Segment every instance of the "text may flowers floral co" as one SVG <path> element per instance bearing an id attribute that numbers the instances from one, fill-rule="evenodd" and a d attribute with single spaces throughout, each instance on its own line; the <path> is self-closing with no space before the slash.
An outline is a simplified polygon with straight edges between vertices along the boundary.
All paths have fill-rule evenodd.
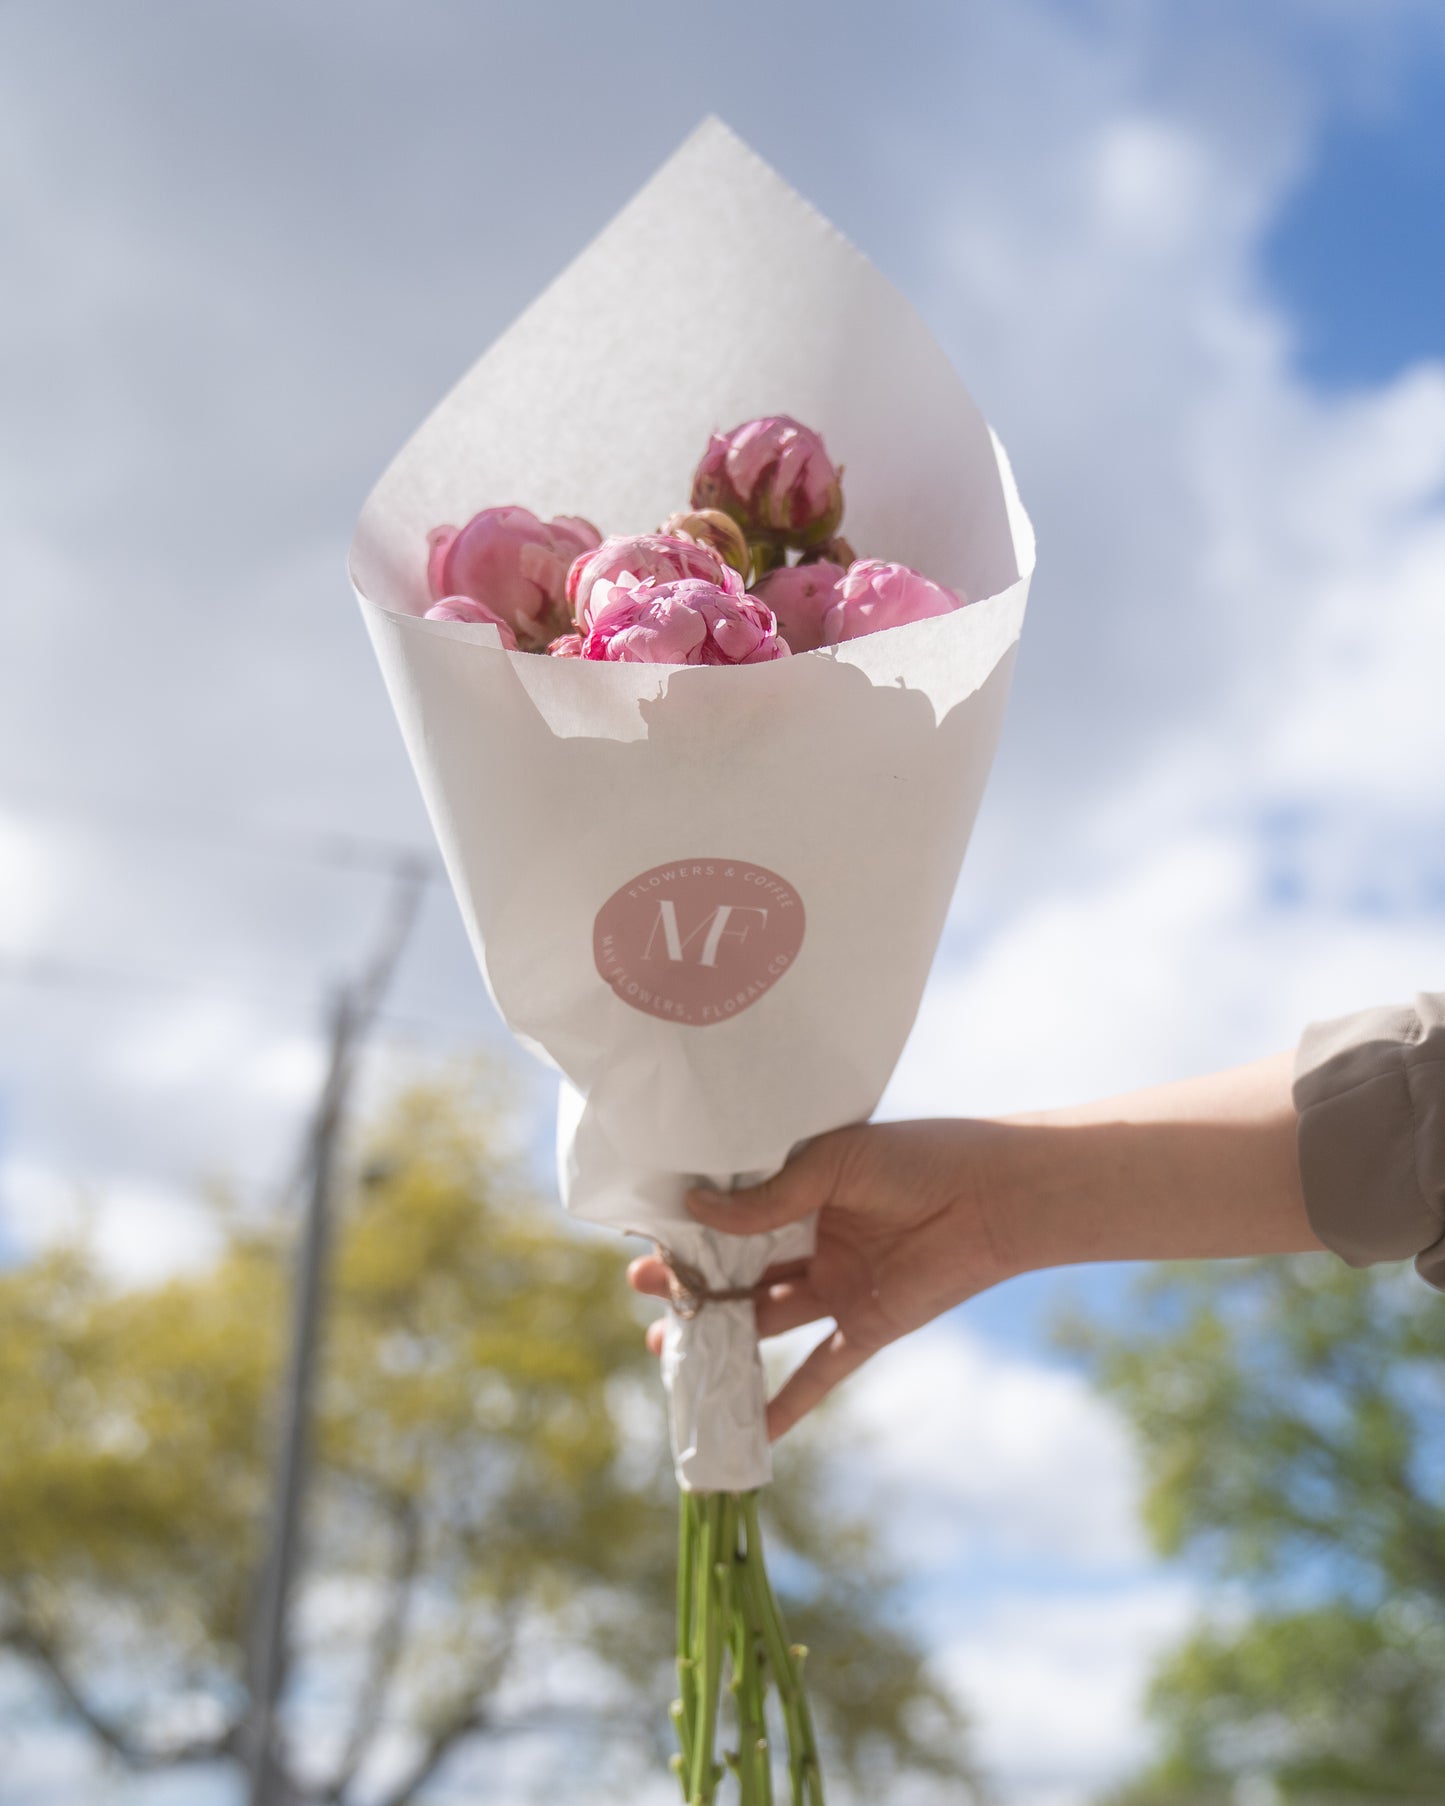
<path id="1" fill-rule="evenodd" d="M 363 509 L 351 557 L 356 589 L 476 953 L 503 1019 L 563 1075 L 558 1151 L 565 1203 L 576 1215 L 656 1238 L 717 1299 L 669 1322 L 665 1353 L 676 1465 L 698 1551 L 718 1550 L 720 1498 L 746 1495 L 769 1478 L 763 1384 L 748 1289 L 768 1266 L 806 1250 L 805 1228 L 734 1238 L 703 1230 L 681 1206 L 690 1180 L 729 1186 L 776 1170 L 799 1141 L 874 1110 L 916 1011 L 999 734 L 1033 558 L 1031 533 L 998 444 L 919 319 L 879 275 L 721 126 L 708 124 L 484 357 L 400 454 Z M 598 523 L 627 536 L 654 533 L 718 422 L 767 419 L 769 410 L 804 424 L 845 457 L 849 539 L 971 602 L 850 638 L 821 631 L 818 649 L 729 666 L 537 654 L 508 648 L 499 625 L 422 618 L 434 600 L 418 550 L 436 525 L 523 500 L 537 521 Z M 715 1723 L 698 1704 L 683 1779 L 690 1798 L 713 1796 Z M 769 532 L 797 486 L 783 481 L 762 519 Z M 702 581 L 734 597 L 726 579 L 649 577 L 634 585 Z M 821 541 L 817 555 L 847 569 L 852 555 Z"/>

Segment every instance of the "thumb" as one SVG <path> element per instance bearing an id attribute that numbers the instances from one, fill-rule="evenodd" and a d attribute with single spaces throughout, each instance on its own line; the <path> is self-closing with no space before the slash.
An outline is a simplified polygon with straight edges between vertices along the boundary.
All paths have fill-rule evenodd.
<path id="1" fill-rule="evenodd" d="M 707 1187 L 692 1188 L 686 1195 L 686 1206 L 692 1215 L 707 1226 L 737 1235 L 754 1234 L 776 1229 L 811 1214 L 828 1202 L 837 1178 L 846 1131 L 835 1131 L 805 1144 L 776 1175 L 755 1186 L 724 1193 Z"/>

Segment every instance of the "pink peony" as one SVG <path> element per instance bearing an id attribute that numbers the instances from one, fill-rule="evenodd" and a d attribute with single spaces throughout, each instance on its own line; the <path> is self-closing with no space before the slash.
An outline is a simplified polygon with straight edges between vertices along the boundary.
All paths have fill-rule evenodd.
<path id="1" fill-rule="evenodd" d="M 512 626 L 521 642 L 530 647 L 543 645 L 566 625 L 565 594 L 567 568 L 579 554 L 597 546 L 600 536 L 590 523 L 575 517 L 559 517 L 545 524 L 524 507 L 496 507 L 481 511 L 463 527 L 441 526 L 429 533 L 428 585 L 435 600 L 465 596 L 482 603 Z"/>
<path id="2" fill-rule="evenodd" d="M 467 596 L 447 596 L 432 605 L 423 618 L 438 621 L 454 621 L 472 624 L 489 624 L 497 627 L 504 647 L 510 650 L 518 650 L 517 636 L 510 623 L 484 603 Z"/>
<path id="3" fill-rule="evenodd" d="M 819 434 L 785 415 L 754 419 L 725 433 L 715 431 L 695 474 L 692 493 L 693 508 L 721 510 L 737 520 L 749 538 L 778 546 L 808 547 L 833 536 L 842 518 L 841 469 L 833 466 Z"/>
<path id="4" fill-rule="evenodd" d="M 824 616 L 837 600 L 837 589 L 845 575 L 844 566 L 822 560 L 790 567 L 783 566 L 766 573 L 753 587 L 751 594 L 773 611 L 778 623 L 778 630 L 795 654 L 815 649 L 824 644 Z"/>
<path id="5" fill-rule="evenodd" d="M 565 658 L 581 658 L 583 654 L 583 642 L 580 634 L 575 632 L 562 635 L 554 639 L 546 649 L 549 656 Z"/>
<path id="6" fill-rule="evenodd" d="M 965 598 L 903 565 L 869 559 L 853 562 L 840 583 L 836 599 L 823 618 L 823 640 L 829 645 L 922 619 L 948 614 L 965 604 Z"/>
<path id="7" fill-rule="evenodd" d="M 661 533 L 630 536 L 612 536 L 573 562 L 566 576 L 566 597 L 578 626 L 584 633 L 588 624 L 588 607 L 593 588 L 598 582 L 614 582 L 625 576 L 655 579 L 663 583 L 695 578 L 719 585 L 733 593 L 742 594 L 744 582 L 717 551 L 690 538 Z"/>
<path id="8" fill-rule="evenodd" d="M 589 659 L 681 665 L 727 665 L 761 663 L 788 656 L 789 648 L 778 635 L 772 611 L 754 599 L 708 581 L 690 578 L 670 582 L 624 577 L 614 583 L 601 582 L 592 589 L 589 629 L 583 643 L 583 656 Z"/>

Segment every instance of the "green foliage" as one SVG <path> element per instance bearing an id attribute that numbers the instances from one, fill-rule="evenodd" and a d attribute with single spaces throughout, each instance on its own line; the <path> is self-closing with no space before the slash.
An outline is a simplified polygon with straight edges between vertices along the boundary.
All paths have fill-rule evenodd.
<path id="1" fill-rule="evenodd" d="M 1150 1705 L 1165 1739 L 1162 1763 L 1128 1798 L 1140 1801 L 1187 1799 L 1241 1776 L 1268 1776 L 1283 1801 L 1420 1800 L 1439 1797 L 1445 1749 L 1445 1309 L 1412 1274 L 1383 1268 L 1358 1273 L 1329 1258 L 1309 1257 L 1160 1270 L 1142 1290 L 1140 1314 L 1124 1333 L 1088 1325 L 1071 1333 L 1136 1428 L 1146 1468 L 1146 1519 L 1161 1552 L 1185 1555 L 1224 1585 L 1217 1611 L 1160 1667 Z"/>
<path id="2" fill-rule="evenodd" d="M 1172 1656 L 1156 1679 L 1152 1695 L 1172 1753 L 1161 1777 L 1181 1786 L 1220 1771 L 1219 1752 L 1229 1755 L 1229 1767 L 1276 1773 L 1288 1798 L 1424 1801 L 1436 1796 L 1442 1767 L 1440 1714 L 1445 1687 L 1445 1618 L 1400 1608 L 1365 1611 L 1336 1602 L 1294 1613 L 1262 1613 L 1234 1632 L 1202 1629 Z"/>
<path id="3" fill-rule="evenodd" d="M 410 1093 L 371 1139 L 346 1190 L 333 1257 L 307 1524 L 307 1559 L 287 1716 L 293 1798 L 404 1806 L 463 1745 L 545 1730 L 562 1774 L 590 1773 L 589 1798 L 668 1754 L 676 1509 L 658 1383 L 624 1284 L 615 1240 L 576 1232 L 498 1159 L 489 1098 L 477 1085 Z M 116 1288 L 82 1247 L 65 1247 L 0 1277 L 0 1643 L 46 1679 L 61 1706 L 131 1767 L 241 1758 L 248 1724 L 246 1642 L 266 1517 L 289 1280 L 286 1238 L 233 1222 L 214 1268 L 143 1290 Z M 812 1677 L 828 1761 L 843 1779 L 966 1774 L 961 1724 L 911 1638 L 890 1619 L 891 1588 L 859 1526 L 839 1522 L 802 1449 L 770 1523 L 791 1618 L 818 1655 Z"/>

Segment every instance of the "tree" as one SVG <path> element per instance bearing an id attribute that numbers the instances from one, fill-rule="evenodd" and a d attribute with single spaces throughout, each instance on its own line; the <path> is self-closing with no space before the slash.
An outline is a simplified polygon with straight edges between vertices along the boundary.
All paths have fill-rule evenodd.
<path id="1" fill-rule="evenodd" d="M 283 1718 L 286 1784 L 296 1802 L 405 1806 L 466 1751 L 511 1748 L 527 1733 L 563 1774 L 588 1773 L 590 1799 L 641 1763 L 667 1763 L 675 1512 L 656 1377 L 642 1347 L 614 1240 L 573 1230 L 498 1160 L 485 1097 L 474 1088 L 410 1093 L 372 1138 L 348 1185 L 331 1277 L 297 1648 Z M 82 1246 L 58 1248 L 0 1278 L 0 1641 L 111 1757 L 132 1769 L 242 1760 L 248 1721 L 246 1642 L 266 1510 L 288 1272 L 276 1226 L 250 1227 L 231 1214 L 224 1252 L 212 1270 L 142 1290 L 116 1288 Z M 894 1614 L 892 1589 L 860 1527 L 830 1515 L 802 1451 L 772 1519 L 796 1630 L 817 1652 L 810 1670 L 834 1771 L 874 1789 L 903 1774 L 967 1775 L 960 1718 Z"/>
<path id="2" fill-rule="evenodd" d="M 1137 1430 L 1147 1475 L 1146 1520 L 1162 1553 L 1186 1555 L 1224 1587 L 1219 1608 L 1164 1662 L 1153 1682 L 1149 1705 L 1165 1739 L 1162 1761 L 1128 1799 L 1170 1799 L 1249 1775 L 1267 1777 L 1283 1800 L 1436 1800 L 1445 1763 L 1445 1318 L 1439 1299 L 1410 1273 L 1384 1268 L 1358 1273 L 1319 1255 L 1161 1271 L 1146 1284 L 1139 1318 L 1121 1333 L 1095 1325 L 1072 1333 Z"/>

